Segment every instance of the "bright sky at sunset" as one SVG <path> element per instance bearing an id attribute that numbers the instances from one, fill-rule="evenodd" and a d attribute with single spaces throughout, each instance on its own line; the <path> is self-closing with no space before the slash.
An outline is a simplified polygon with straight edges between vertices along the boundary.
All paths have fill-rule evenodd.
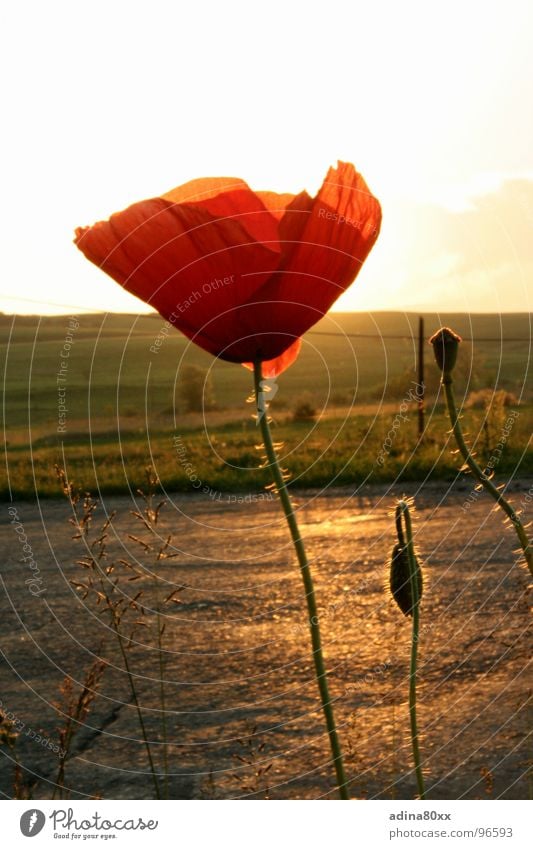
<path id="1" fill-rule="evenodd" d="M 111 2 L 12 1 L 2 14 L 3 105 L 1 311 L 60 313 L 77 309 L 143 312 L 147 308 L 84 259 L 71 242 L 74 228 L 103 218 L 139 199 L 160 194 L 197 176 L 240 176 L 256 189 L 315 192 L 330 164 L 342 159 L 353 162 L 383 204 L 383 232 L 355 285 L 335 306 L 340 309 L 419 309 L 471 311 L 533 310 L 533 111 L 532 72 L 533 4 L 529 2 L 352 2 L 289 2 Z"/>

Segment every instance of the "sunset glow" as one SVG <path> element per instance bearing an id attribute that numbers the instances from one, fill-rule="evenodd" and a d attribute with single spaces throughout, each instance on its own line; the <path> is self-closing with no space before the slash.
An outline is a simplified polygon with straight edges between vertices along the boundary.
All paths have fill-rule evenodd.
<path id="1" fill-rule="evenodd" d="M 10 132 L 4 157 L 3 276 L 1 309 L 5 312 L 56 313 L 79 309 L 142 312 L 148 308 L 82 260 L 72 244 L 73 227 L 101 219 L 143 197 L 152 197 L 196 177 L 216 175 L 241 176 L 254 189 L 315 192 L 328 166 L 340 159 L 353 162 L 383 204 L 383 235 L 356 284 L 338 301 L 334 309 L 530 310 L 532 306 L 533 248 L 533 124 L 527 68 L 533 12 L 527 1 L 500 5 L 452 2 L 437 8 L 424 2 L 353 4 L 334 2 L 328 4 L 272 2 L 256 16 L 248 3 L 180 5 L 94 2 L 90 8 L 68 2 L 13 4 L 5 15 L 4 78 L 12 80 L 3 100 Z"/>

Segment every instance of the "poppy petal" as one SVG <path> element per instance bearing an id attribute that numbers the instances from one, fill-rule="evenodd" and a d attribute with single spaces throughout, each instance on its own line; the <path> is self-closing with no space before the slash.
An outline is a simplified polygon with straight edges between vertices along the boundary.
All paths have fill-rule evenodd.
<path id="1" fill-rule="evenodd" d="M 271 360 L 262 361 L 262 371 L 263 377 L 269 379 L 277 377 L 280 373 L 287 369 L 298 357 L 302 344 L 301 339 L 296 339 L 281 355 Z M 244 362 L 241 364 L 246 368 L 253 371 L 254 363 Z"/>
<path id="2" fill-rule="evenodd" d="M 272 308 L 271 286 L 280 275 L 280 272 L 288 262 L 296 244 L 298 244 L 313 207 L 314 200 L 304 191 L 297 195 L 260 192 L 261 199 L 274 215 L 279 218 L 279 237 L 281 253 L 279 261 L 279 270 L 271 276 L 261 289 L 256 290 L 255 296 L 241 304 L 238 313 L 238 322 L 243 334 L 248 333 L 251 338 L 257 340 L 257 348 L 254 357 L 267 361 L 279 357 L 283 352 L 287 343 L 292 344 L 292 340 L 298 337 L 286 322 L 284 325 L 271 320 Z M 283 299 L 278 305 L 283 313 L 286 303 Z M 313 321 L 317 321 L 323 316 L 319 312 Z M 265 300 L 259 299 L 262 293 Z"/>
<path id="3" fill-rule="evenodd" d="M 258 193 L 252 191 L 245 182 L 237 178 L 205 178 L 192 181 L 165 194 L 162 198 L 181 206 L 191 204 L 198 208 L 206 210 L 213 219 L 235 218 L 246 231 L 251 239 L 265 244 L 274 249 L 278 249 L 278 232 L 276 216 L 266 207 Z"/>
<path id="4" fill-rule="evenodd" d="M 75 242 L 86 256 L 132 293 L 154 307 L 169 321 L 211 353 L 218 355 L 227 345 L 228 338 L 235 340 L 248 335 L 239 324 L 238 311 L 241 303 L 265 283 L 278 266 L 280 251 L 275 220 L 251 191 L 246 192 L 238 190 L 210 207 L 220 216 L 215 219 L 202 205 L 174 204 L 167 199 L 158 198 L 140 202 L 94 226 L 77 230 Z M 232 359 L 239 362 L 246 357 L 241 349 Z M 256 354 L 249 341 L 248 358 Z M 255 239 L 251 231 L 263 236 L 260 242 Z M 242 217 L 233 214 L 237 207 Z"/>
<path id="5" fill-rule="evenodd" d="M 282 271 L 266 281 L 262 288 L 253 293 L 251 300 L 261 302 L 262 309 L 258 316 L 260 323 L 258 328 L 261 332 L 290 331 L 300 336 L 323 316 L 356 276 L 378 236 L 381 222 L 381 209 L 378 201 L 370 192 L 364 180 L 351 164 L 339 163 L 337 169 L 330 168 L 327 177 L 312 204 L 301 216 L 305 221 L 298 240 L 294 242 L 290 251 L 283 247 L 284 261 Z M 264 308 L 267 302 L 271 308 Z"/>
<path id="6" fill-rule="evenodd" d="M 279 268 L 283 268 L 288 257 L 294 251 L 294 242 L 298 242 L 313 208 L 314 200 L 304 191 L 297 195 L 289 194 L 279 194 L 272 192 L 261 192 L 257 193 L 266 207 L 279 220 L 279 236 L 281 251 L 281 258 Z"/>

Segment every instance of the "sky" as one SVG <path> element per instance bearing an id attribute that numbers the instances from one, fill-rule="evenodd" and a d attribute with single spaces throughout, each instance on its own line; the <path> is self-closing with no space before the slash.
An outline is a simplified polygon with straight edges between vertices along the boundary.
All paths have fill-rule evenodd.
<path id="1" fill-rule="evenodd" d="M 515 311 L 533 309 L 533 133 L 531 40 L 533 33 L 533 5 L 529 0 L 420 2 L 349 1 L 185 2 L 94 0 L 90 3 L 12 0 L 3 4 L 1 41 L 3 134 L 0 311 L 47 314 L 98 310 L 140 312 L 148 308 L 85 260 L 72 243 L 74 227 L 93 223 L 145 197 L 154 197 L 199 176 L 240 176 L 255 189 L 316 192 L 329 166 L 339 159 L 353 162 L 383 205 L 383 231 L 356 282 L 334 306 L 343 310 Z"/>

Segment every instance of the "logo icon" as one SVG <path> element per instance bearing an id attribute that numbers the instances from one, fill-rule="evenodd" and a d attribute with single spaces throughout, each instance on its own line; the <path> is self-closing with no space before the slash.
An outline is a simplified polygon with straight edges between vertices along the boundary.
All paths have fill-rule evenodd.
<path id="1" fill-rule="evenodd" d="M 268 379 L 263 379 L 260 383 L 260 390 L 258 394 L 258 400 L 257 407 L 258 411 L 257 424 L 258 425 L 262 417 L 267 411 L 270 401 L 274 398 L 278 391 L 279 387 L 276 382 L 276 378 L 272 378 Z"/>
<path id="2" fill-rule="evenodd" d="M 32 837 L 37 835 L 41 831 L 45 824 L 46 818 L 43 812 L 37 809 L 30 809 L 22 814 L 20 821 L 20 828 L 23 835 L 27 837 Z"/>

